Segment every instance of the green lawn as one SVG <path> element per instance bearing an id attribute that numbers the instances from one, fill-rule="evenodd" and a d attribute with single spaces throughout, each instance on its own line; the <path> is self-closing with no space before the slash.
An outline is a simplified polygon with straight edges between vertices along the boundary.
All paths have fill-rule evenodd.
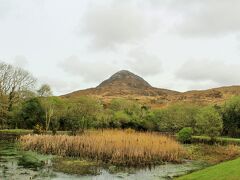
<path id="1" fill-rule="evenodd" d="M 183 176 L 179 178 L 176 179 L 179 180 L 239 180 L 240 178 L 240 158 L 234 160 L 221 163 L 217 165 L 209 167 L 205 169 Z"/>

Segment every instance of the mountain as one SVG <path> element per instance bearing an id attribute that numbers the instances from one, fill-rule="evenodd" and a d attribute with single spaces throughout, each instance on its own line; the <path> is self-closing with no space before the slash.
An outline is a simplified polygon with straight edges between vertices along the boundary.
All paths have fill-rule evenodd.
<path id="1" fill-rule="evenodd" d="M 129 96 L 155 96 L 171 94 L 177 94 L 178 92 L 165 89 L 161 89 L 153 87 L 146 81 L 142 78 L 129 71 L 125 70 L 122 70 L 114 74 L 108 79 L 104 81 L 95 88 L 91 88 L 89 89 L 76 91 L 66 95 L 63 96 L 68 97 L 74 97 L 83 95 L 87 95 L 107 97 L 119 97 L 124 96 L 122 97 Z"/>
<path id="2" fill-rule="evenodd" d="M 171 90 L 153 87 L 146 81 L 142 78 L 135 74 L 126 70 L 122 70 L 112 75 L 110 78 L 109 78 L 98 85 L 98 87 L 82 90 L 77 91 L 61 96 L 67 98 L 75 98 L 81 96 L 92 96 L 97 98 L 105 102 L 109 102 L 111 99 L 118 98 L 122 98 L 134 100 L 138 101 L 142 103 L 147 104 L 153 107 L 159 108 L 173 103 L 180 102 L 187 102 L 201 104 L 207 104 L 212 103 L 216 104 L 221 103 L 232 96 L 236 95 L 240 95 L 240 86 L 223 87 L 206 90 L 193 91 L 183 92 L 179 92 Z"/>
<path id="3" fill-rule="evenodd" d="M 97 88 L 104 88 L 112 86 L 112 87 L 117 86 L 123 88 L 123 87 L 136 88 L 141 89 L 148 88 L 152 88 L 152 86 L 146 81 L 142 78 L 126 70 L 121 70 L 113 75 L 108 79 L 102 82 Z"/>

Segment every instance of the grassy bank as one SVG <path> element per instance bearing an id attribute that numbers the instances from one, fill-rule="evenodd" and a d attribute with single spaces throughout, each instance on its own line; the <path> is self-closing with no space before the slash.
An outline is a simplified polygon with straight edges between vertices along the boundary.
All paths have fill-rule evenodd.
<path id="1" fill-rule="evenodd" d="M 208 179 L 215 180 L 238 180 L 240 177 L 240 173 L 239 169 L 240 165 L 240 158 L 238 158 L 238 159 L 222 163 L 205 169 L 198 171 L 182 177 L 176 179 L 179 180 L 210 180 Z"/>
<path id="2" fill-rule="evenodd" d="M 30 133 L 32 133 L 32 130 L 18 129 L 2 129 L 4 130 L 0 130 L 0 140 L 14 140 L 18 138 L 22 135 L 32 134 Z"/>
<path id="3" fill-rule="evenodd" d="M 76 157 L 90 159 L 118 165 L 141 166 L 155 164 L 159 164 L 163 162 L 180 162 L 185 153 L 183 147 L 176 141 L 169 137 L 152 133 L 144 133 L 115 130 L 106 130 L 104 131 L 91 131 L 78 136 L 59 135 L 55 136 L 47 135 L 25 135 L 20 138 L 20 142 L 24 150 L 33 150 L 41 153 L 58 155 L 68 157 Z"/>
<path id="4" fill-rule="evenodd" d="M 236 138 L 223 137 L 220 137 L 216 138 L 216 143 L 218 144 L 225 145 L 229 144 L 240 145 L 240 139 Z M 210 137 L 202 136 L 193 136 L 192 139 L 193 142 L 196 143 L 201 143 L 210 144 L 211 142 L 211 141 Z"/>
<path id="5" fill-rule="evenodd" d="M 21 135 L 30 134 L 34 131 L 33 130 L 21 129 L 1 129 L 0 132 L 0 134 L 10 134 Z"/>
<path id="6" fill-rule="evenodd" d="M 18 136 L 21 135 L 33 134 L 33 130 L 29 129 L 0 129 L 0 135 L 10 135 L 10 134 Z M 60 135 L 66 134 L 70 134 L 70 131 L 57 131 L 57 134 L 62 134 Z M 42 133 L 51 135 L 52 133 L 52 131 L 45 131 Z"/>
<path id="7" fill-rule="evenodd" d="M 228 145 L 224 146 L 216 144 L 215 145 L 201 144 L 191 144 L 189 145 L 185 145 L 185 149 L 186 149 L 188 155 L 188 159 L 196 161 L 200 161 L 205 163 L 209 165 L 213 165 L 226 161 L 234 159 L 240 156 L 240 147 L 235 145 Z"/>

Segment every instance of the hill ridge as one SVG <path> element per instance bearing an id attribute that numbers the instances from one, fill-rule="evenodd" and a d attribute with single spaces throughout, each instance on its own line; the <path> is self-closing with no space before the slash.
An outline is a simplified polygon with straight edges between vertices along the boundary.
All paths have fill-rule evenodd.
<path id="1" fill-rule="evenodd" d="M 207 104 L 211 103 L 218 104 L 223 102 L 233 96 L 240 95 L 240 86 L 227 86 L 215 88 L 204 90 L 193 90 L 185 92 L 180 92 L 172 90 L 166 89 L 157 88 L 152 86 L 145 80 L 141 77 L 127 70 L 122 70 L 117 72 L 104 81 L 94 88 L 90 88 L 88 89 L 75 91 L 68 94 L 61 96 L 68 98 L 75 98 L 81 96 L 92 96 L 106 102 L 116 98 L 122 98 L 135 100 L 145 104 L 148 104 L 153 107 L 160 107 L 168 105 L 173 103 L 184 102 L 203 104 Z"/>

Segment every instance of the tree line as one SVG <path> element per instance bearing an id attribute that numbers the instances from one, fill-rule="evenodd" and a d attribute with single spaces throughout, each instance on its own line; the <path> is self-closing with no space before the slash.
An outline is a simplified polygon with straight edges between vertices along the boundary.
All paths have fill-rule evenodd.
<path id="1" fill-rule="evenodd" d="M 90 128 L 104 129 L 105 128 L 114 128 L 125 129 L 129 128 L 141 131 L 156 131 L 161 132 L 176 133 L 185 128 L 192 128 L 193 134 L 200 135 L 206 135 L 213 138 L 221 135 L 235 137 L 240 137 L 240 97 L 234 97 L 227 101 L 221 105 L 216 105 L 202 106 L 194 104 L 186 104 L 182 103 L 174 104 L 162 109 L 153 109 L 137 102 L 123 99 L 113 99 L 110 103 L 106 104 L 97 99 L 90 97 L 81 97 L 69 99 L 53 96 L 49 85 L 42 85 L 37 91 L 35 88 L 36 79 L 28 72 L 24 70 L 5 63 L 0 63 L 0 128 L 14 128 L 33 129 L 38 133 L 51 130 L 54 134 L 59 130 L 67 130 L 72 132 L 72 134 L 76 134 Z"/>

